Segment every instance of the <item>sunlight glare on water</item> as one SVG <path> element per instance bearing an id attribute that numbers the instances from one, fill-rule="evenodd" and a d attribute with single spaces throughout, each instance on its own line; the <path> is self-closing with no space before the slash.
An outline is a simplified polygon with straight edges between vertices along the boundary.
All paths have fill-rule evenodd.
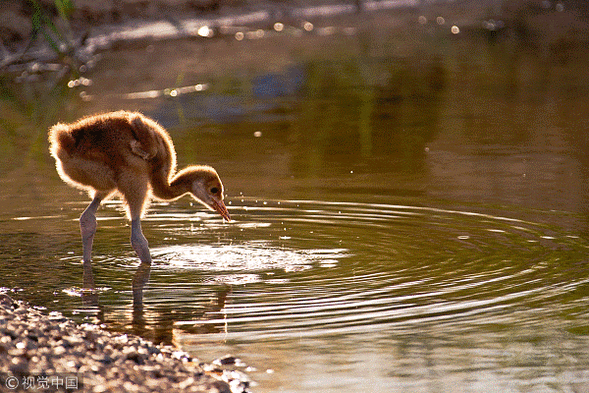
<path id="1" fill-rule="evenodd" d="M 268 242 L 251 242 L 246 244 L 213 246 L 201 245 L 181 245 L 166 247 L 161 247 L 153 250 L 152 254 L 155 260 L 154 269 L 192 269 L 209 272 L 246 271 L 251 272 L 256 271 L 280 270 L 286 273 L 311 269 L 313 265 L 333 261 L 346 256 L 344 249 L 322 250 L 289 250 L 270 246 Z"/>

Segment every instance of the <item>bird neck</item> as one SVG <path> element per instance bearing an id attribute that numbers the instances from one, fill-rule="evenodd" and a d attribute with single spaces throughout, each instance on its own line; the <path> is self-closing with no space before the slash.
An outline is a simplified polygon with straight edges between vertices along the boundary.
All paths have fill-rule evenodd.
<path id="1" fill-rule="evenodd" d="M 155 197 L 164 200 L 173 200 L 187 193 L 191 192 L 192 184 L 192 179 L 185 173 L 180 172 L 172 177 L 171 181 L 161 178 L 152 178 L 152 191 Z"/>

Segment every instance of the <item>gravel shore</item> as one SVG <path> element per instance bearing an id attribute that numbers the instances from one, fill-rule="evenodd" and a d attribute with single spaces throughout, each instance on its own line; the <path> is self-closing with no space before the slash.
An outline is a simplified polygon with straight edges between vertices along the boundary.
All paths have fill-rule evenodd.
<path id="1" fill-rule="evenodd" d="M 249 383 L 246 374 L 228 367 L 201 363 L 186 353 L 169 346 L 156 345 L 136 336 L 108 332 L 93 324 L 78 324 L 57 312 L 44 313 L 23 302 L 14 300 L 5 294 L 0 294 L 0 391 L 87 392 L 212 392 L 225 393 L 248 392 Z M 230 366 L 235 363 L 232 357 L 226 357 L 213 363 Z"/>

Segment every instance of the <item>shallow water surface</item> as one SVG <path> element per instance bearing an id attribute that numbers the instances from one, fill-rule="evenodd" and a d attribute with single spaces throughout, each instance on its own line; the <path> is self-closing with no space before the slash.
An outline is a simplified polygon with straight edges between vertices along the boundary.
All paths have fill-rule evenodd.
<path id="1" fill-rule="evenodd" d="M 250 367 L 249 376 L 259 384 L 254 391 L 362 391 L 366 389 L 421 391 L 515 391 L 586 386 L 588 364 L 586 360 L 588 315 L 586 308 L 588 281 L 586 258 L 589 242 L 576 232 L 539 222 L 481 213 L 411 205 L 301 200 L 260 200 L 244 198 L 230 200 L 229 209 L 235 221 L 224 223 L 211 213 L 194 214 L 192 206 L 155 205 L 145 223 L 146 233 L 151 241 L 154 260 L 141 303 L 131 293 L 131 280 L 139 275 L 135 255 L 126 244 L 127 229 L 115 203 L 102 211 L 94 268 L 98 289 L 94 297 L 82 291 L 77 244 L 56 251 L 54 271 L 68 271 L 73 275 L 54 285 L 54 306 L 79 319 L 103 321 L 112 329 L 139 334 L 159 342 L 173 343 L 209 361 L 225 352 L 239 355 Z M 547 221 L 560 213 L 535 213 Z"/>
<path id="2" fill-rule="evenodd" d="M 0 286 L 6 291 L 79 320 L 103 323 L 110 329 L 138 334 L 154 341 L 175 344 L 208 362 L 229 352 L 245 361 L 256 392 L 359 392 L 363 391 L 464 392 L 584 391 L 589 385 L 589 291 L 587 202 L 589 198 L 586 126 L 589 114 L 589 80 L 583 72 L 586 65 L 575 56 L 551 58 L 549 53 L 510 42 L 492 43 L 481 37 L 452 37 L 432 30 L 403 32 L 340 26 L 325 34 L 239 42 L 225 38 L 207 43 L 185 40 L 117 49 L 104 53 L 89 77 L 93 82 L 82 92 L 59 85 L 48 94 L 35 93 L 38 85 L 19 85 L 2 104 L 11 121 L 3 123 L 0 231 Z M 199 161 L 216 167 L 225 184 L 231 223 L 185 199 L 153 203 L 142 224 L 154 258 L 151 268 L 140 266 L 128 240 L 129 229 L 121 202 L 109 201 L 99 210 L 94 252 L 95 292 L 83 290 L 78 219 L 89 199 L 60 182 L 46 150 L 45 127 L 103 109 L 140 109 L 168 127 L 176 144 L 180 166 Z M 14 102 L 41 97 L 27 108 Z M 58 105 L 64 110 L 58 114 L 44 109 Z"/>

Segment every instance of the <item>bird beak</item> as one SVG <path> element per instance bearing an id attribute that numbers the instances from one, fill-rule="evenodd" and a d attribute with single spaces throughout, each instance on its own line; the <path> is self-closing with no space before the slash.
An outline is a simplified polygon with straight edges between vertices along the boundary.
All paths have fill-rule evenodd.
<path id="1" fill-rule="evenodd" d="M 223 201 L 221 200 L 213 199 L 212 208 L 222 216 L 224 220 L 229 221 L 231 221 L 231 218 L 227 209 Z"/>

